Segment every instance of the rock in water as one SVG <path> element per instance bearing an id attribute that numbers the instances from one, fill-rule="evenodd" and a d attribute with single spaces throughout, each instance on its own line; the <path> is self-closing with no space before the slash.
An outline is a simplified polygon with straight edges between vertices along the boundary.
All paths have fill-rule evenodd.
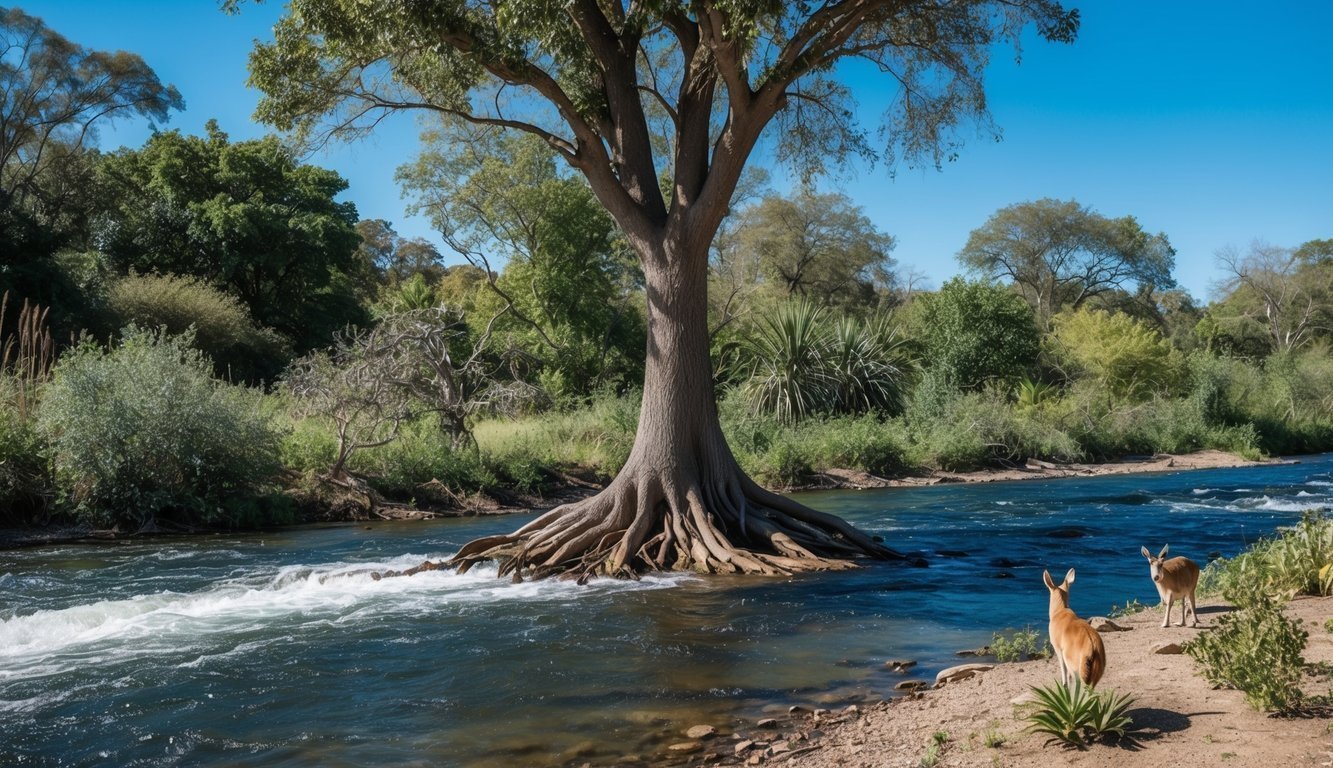
<path id="1" fill-rule="evenodd" d="M 713 726 L 700 724 L 689 728 L 686 734 L 688 738 L 695 739 L 702 739 L 714 736 L 717 732 Z"/>

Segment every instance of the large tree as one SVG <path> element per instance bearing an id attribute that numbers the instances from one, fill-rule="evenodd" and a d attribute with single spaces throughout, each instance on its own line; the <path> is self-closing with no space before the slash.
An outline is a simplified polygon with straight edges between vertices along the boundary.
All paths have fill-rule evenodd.
<path id="1" fill-rule="evenodd" d="M 1173 287 L 1174 252 L 1164 234 L 1149 235 L 1132 216 L 1110 219 L 1075 201 L 1045 199 L 1011 205 L 996 212 L 983 226 L 973 231 L 958 257 L 965 267 L 985 277 L 1011 279 L 1032 305 L 1043 328 L 1048 328 L 1050 317 L 1064 307 L 1076 309 L 1091 298 L 1117 290 L 1148 285 L 1160 289 Z"/>
<path id="2" fill-rule="evenodd" d="M 251 59 L 251 82 L 266 93 L 257 114 L 280 128 L 311 134 L 327 128 L 348 135 L 370 129 L 385 111 L 415 109 L 536 135 L 584 177 L 638 255 L 645 276 L 649 329 L 642 409 L 633 450 L 618 476 L 600 495 L 555 509 L 515 532 L 467 543 L 454 558 L 462 568 L 489 557 L 501 559 L 501 574 L 625 574 L 661 568 L 777 573 L 846 566 L 850 556 L 890 557 L 892 552 L 842 521 L 765 491 L 742 472 L 721 434 L 710 369 L 706 295 L 709 248 L 745 166 L 766 128 L 775 123 L 777 153 L 807 173 L 820 170 L 828 158 L 871 149 L 854 121 L 849 87 L 835 79 L 838 62 L 858 58 L 878 68 L 898 88 L 886 152 L 939 162 L 952 152 L 952 127 L 986 113 L 981 73 L 998 41 L 1016 40 L 1031 22 L 1046 40 L 1073 40 L 1079 17 L 1052 0 L 844 0 L 836 2 L 619 2 L 608 0 L 391 2 L 387 0 L 292 0 L 271 44 L 259 44 Z"/>

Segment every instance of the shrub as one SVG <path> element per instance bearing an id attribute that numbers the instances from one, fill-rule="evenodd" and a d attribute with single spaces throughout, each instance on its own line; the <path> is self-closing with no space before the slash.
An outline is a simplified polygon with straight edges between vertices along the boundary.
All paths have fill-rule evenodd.
<path id="1" fill-rule="evenodd" d="M 976 389 L 991 381 L 1010 381 L 1022 376 L 1036 361 L 1039 350 L 1039 336 L 1031 310 L 1022 297 L 1002 286 L 954 278 L 944 284 L 937 293 L 922 295 L 917 301 L 922 305 L 914 315 L 919 338 L 924 341 L 926 361 L 949 381 L 964 389 Z"/>
<path id="2" fill-rule="evenodd" d="M 1222 617 L 1213 631 L 1199 635 L 1185 646 L 1185 651 L 1202 669 L 1204 677 L 1214 685 L 1225 685 L 1242 691 L 1248 703 L 1257 710 L 1280 712 L 1294 710 L 1304 698 L 1298 684 L 1305 664 L 1302 655 L 1308 635 L 1300 626 L 1300 622 L 1286 617 L 1278 600 L 1261 598 L 1251 600 L 1250 604 Z"/>
<path id="3" fill-rule="evenodd" d="M 194 328 L 193 343 L 213 360 L 216 372 L 224 378 L 254 382 L 263 379 L 272 380 L 290 358 L 291 352 L 285 340 L 275 332 L 257 325 L 246 308 L 238 299 L 195 278 L 170 275 L 144 275 L 132 274 L 112 282 L 107 291 L 107 308 L 116 329 L 131 325 L 143 328 L 160 328 L 170 335 L 179 335 Z"/>
<path id="4" fill-rule="evenodd" d="M 1047 734 L 1067 744 L 1083 747 L 1089 742 L 1110 737 L 1122 737 L 1133 724 L 1126 712 L 1134 700 L 1127 696 L 1120 696 L 1109 690 L 1097 692 L 1076 680 L 1071 688 L 1057 683 L 1032 688 L 1037 700 L 1037 709 L 1027 717 L 1030 731 Z"/>
<path id="5" fill-rule="evenodd" d="M 177 337 L 130 328 L 120 346 L 108 352 L 88 343 L 68 352 L 58 362 L 41 404 L 37 426 L 50 442 L 55 472 L 62 497 L 82 520 L 99 525 L 124 523 L 136 526 L 159 518 L 189 523 L 236 522 L 237 503 L 260 496 L 278 467 L 278 437 L 263 412 L 259 394 L 214 380 L 210 362 L 194 348 L 189 334 Z"/>
<path id="6" fill-rule="evenodd" d="M 1009 662 L 1024 661 L 1050 657 L 1050 650 L 1046 634 L 1030 627 L 1008 634 L 994 633 L 989 648 L 999 662 Z"/>
<path id="7" fill-rule="evenodd" d="M 1209 564 L 1201 574 L 1199 590 L 1207 594 L 1218 594 L 1238 605 L 1250 605 L 1268 597 L 1288 598 L 1298 595 L 1333 595 L 1333 522 L 1317 510 L 1307 510 L 1298 525 L 1281 530 L 1276 538 L 1260 540 L 1243 553 L 1231 559 L 1219 559 Z"/>
<path id="8" fill-rule="evenodd" d="M 1143 322 L 1122 313 L 1111 313 L 1101 310 L 1081 310 L 1061 313 L 1053 318 L 1054 332 L 1052 337 L 1057 356 L 1067 362 L 1070 367 L 1084 372 L 1100 381 L 1117 397 L 1136 401 L 1176 388 L 1180 379 L 1181 365 L 1169 342 L 1154 328 Z"/>

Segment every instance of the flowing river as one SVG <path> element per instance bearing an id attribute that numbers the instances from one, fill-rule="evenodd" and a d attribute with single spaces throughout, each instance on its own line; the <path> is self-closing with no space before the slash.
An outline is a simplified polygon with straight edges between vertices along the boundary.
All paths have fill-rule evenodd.
<path id="1" fill-rule="evenodd" d="M 1131 599 L 1157 604 L 1140 545 L 1193 557 L 1230 556 L 1310 509 L 1333 504 L 1333 453 L 1287 465 L 1062 480 L 801 494 L 805 503 L 843 516 L 899 549 L 922 553 L 930 567 L 878 563 L 855 571 L 776 579 L 666 575 L 623 581 L 510 583 L 481 568 L 463 576 L 441 571 L 375 582 L 368 573 L 446 557 L 470 538 L 514 529 L 531 515 L 312 527 L 253 534 L 163 538 L 0 551 L 0 765 L 497 766 L 598 765 L 651 757 L 693 724 L 723 728 L 795 704 L 830 707 L 887 696 L 900 677 L 885 671 L 885 659 L 915 658 L 920 678 L 959 661 L 953 652 L 986 644 L 994 630 L 1031 626 L 1045 632 L 1047 596 L 1040 570 L 1079 569 L 1071 604 L 1082 616 L 1101 614 Z"/>

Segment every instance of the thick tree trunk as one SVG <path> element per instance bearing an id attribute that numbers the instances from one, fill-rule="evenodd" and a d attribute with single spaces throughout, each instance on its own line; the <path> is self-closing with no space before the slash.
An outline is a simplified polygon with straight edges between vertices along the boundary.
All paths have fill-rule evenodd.
<path id="1" fill-rule="evenodd" d="M 662 569 L 776 574 L 851 567 L 851 557 L 893 558 L 900 556 L 833 515 L 823 514 L 760 488 L 740 469 L 722 435 L 712 382 L 707 321 L 707 255 L 657 253 L 644 257 L 649 327 L 645 381 L 638 430 L 630 456 L 616 479 L 597 496 L 556 508 L 512 534 L 482 538 L 465 545 L 451 562 L 464 571 L 480 560 L 501 560 L 500 575 L 513 574 L 515 578 L 570 574 L 582 578 L 598 574 L 634 577 L 641 572 Z"/>

